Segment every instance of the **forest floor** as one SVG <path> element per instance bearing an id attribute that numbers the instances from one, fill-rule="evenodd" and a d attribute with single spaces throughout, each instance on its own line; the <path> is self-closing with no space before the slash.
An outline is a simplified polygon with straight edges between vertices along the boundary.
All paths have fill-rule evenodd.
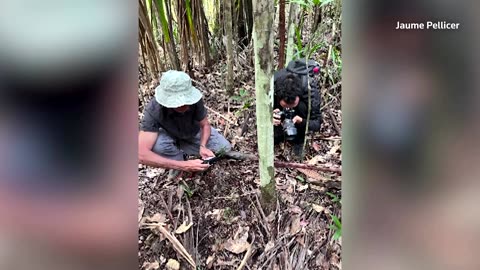
<path id="1" fill-rule="evenodd" d="M 291 168 L 276 168 L 275 176 L 278 199 L 275 210 L 268 216 L 260 204 L 258 165 L 253 161 L 225 160 L 220 161 L 203 173 L 187 179 L 183 178 L 167 181 L 167 170 L 139 165 L 139 269 L 193 269 L 192 264 L 198 269 L 246 269 L 341 269 L 341 238 L 335 240 L 332 215 L 341 219 L 341 176 L 333 173 Z M 194 83 L 204 94 L 204 100 L 209 112 L 209 119 L 212 125 L 223 133 L 233 146 L 233 150 L 255 154 L 257 150 L 254 99 L 254 69 L 239 56 L 235 68 L 235 92 L 245 89 L 248 94 L 238 100 L 229 100 L 223 87 L 225 63 L 221 62 L 210 69 L 194 70 Z M 309 136 L 303 163 L 335 168 L 341 167 L 341 102 L 337 100 L 322 109 L 323 121 L 321 131 Z M 289 144 L 275 147 L 275 161 L 293 162 Z M 141 93 L 149 93 L 139 99 L 149 100 L 155 86 L 155 82 L 149 85 L 140 85 Z"/>

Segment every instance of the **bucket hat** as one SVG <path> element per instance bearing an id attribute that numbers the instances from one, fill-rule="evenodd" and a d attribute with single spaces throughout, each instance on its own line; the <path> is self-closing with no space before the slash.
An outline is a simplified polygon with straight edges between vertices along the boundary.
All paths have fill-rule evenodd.
<path id="1" fill-rule="evenodd" d="M 196 88 L 192 86 L 191 77 L 190 79 L 189 75 L 183 72 L 174 70 L 169 70 L 171 71 L 164 72 L 160 81 L 160 85 L 155 89 L 155 98 L 158 103 L 163 106 L 169 108 L 175 108 L 180 107 L 184 105 L 191 105 L 197 103 L 202 97 L 202 93 Z"/>

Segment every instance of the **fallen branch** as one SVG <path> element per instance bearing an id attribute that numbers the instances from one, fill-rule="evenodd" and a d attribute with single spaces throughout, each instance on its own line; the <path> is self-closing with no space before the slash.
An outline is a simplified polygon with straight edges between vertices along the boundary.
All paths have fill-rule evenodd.
<path id="1" fill-rule="evenodd" d="M 275 167 L 284 168 L 294 168 L 307 169 L 320 171 L 327 172 L 332 172 L 337 173 L 341 175 L 342 171 L 341 168 L 337 168 L 323 167 L 316 166 L 298 163 L 294 163 L 286 162 L 275 161 L 274 163 Z"/>
<path id="2" fill-rule="evenodd" d="M 341 175 L 341 168 L 320 167 L 318 166 L 309 165 L 300 163 L 295 163 L 275 161 L 274 164 L 275 167 L 284 168 L 294 168 L 307 169 L 326 172 L 332 172 L 337 173 Z M 238 160 L 243 160 L 258 161 L 258 157 L 252 154 L 244 153 L 236 151 L 231 151 L 224 154 L 225 159 L 226 158 L 230 158 Z"/>

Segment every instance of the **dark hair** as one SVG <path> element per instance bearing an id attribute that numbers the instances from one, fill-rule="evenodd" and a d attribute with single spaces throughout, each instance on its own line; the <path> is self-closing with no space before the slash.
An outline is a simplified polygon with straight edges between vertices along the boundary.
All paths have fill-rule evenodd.
<path id="1" fill-rule="evenodd" d="M 275 95 L 279 101 L 282 100 L 289 104 L 295 102 L 297 96 L 301 97 L 303 92 L 301 79 L 294 74 L 290 73 L 279 77 L 275 80 L 274 85 L 274 89 Z"/>

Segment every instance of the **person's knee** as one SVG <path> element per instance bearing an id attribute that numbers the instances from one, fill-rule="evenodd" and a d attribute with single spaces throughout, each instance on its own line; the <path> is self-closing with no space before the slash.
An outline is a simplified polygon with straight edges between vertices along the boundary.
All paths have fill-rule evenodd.
<path id="1" fill-rule="evenodd" d="M 176 145 L 172 142 L 158 142 L 158 140 L 153 149 L 153 153 L 154 152 L 162 156 L 166 156 L 167 157 L 172 156 L 176 156 L 181 153 L 180 152 L 180 151 Z"/>
<path id="2" fill-rule="evenodd" d="M 222 136 L 222 137 L 218 139 L 213 147 L 212 151 L 216 153 L 227 152 L 231 150 L 232 148 L 231 144 L 229 143 L 227 139 Z"/>
<path id="3" fill-rule="evenodd" d="M 212 132 L 212 136 L 211 141 L 213 142 L 211 148 L 212 151 L 216 153 L 222 152 L 226 152 L 230 151 L 232 147 L 229 141 L 222 135 L 217 131 L 216 130 Z"/>

